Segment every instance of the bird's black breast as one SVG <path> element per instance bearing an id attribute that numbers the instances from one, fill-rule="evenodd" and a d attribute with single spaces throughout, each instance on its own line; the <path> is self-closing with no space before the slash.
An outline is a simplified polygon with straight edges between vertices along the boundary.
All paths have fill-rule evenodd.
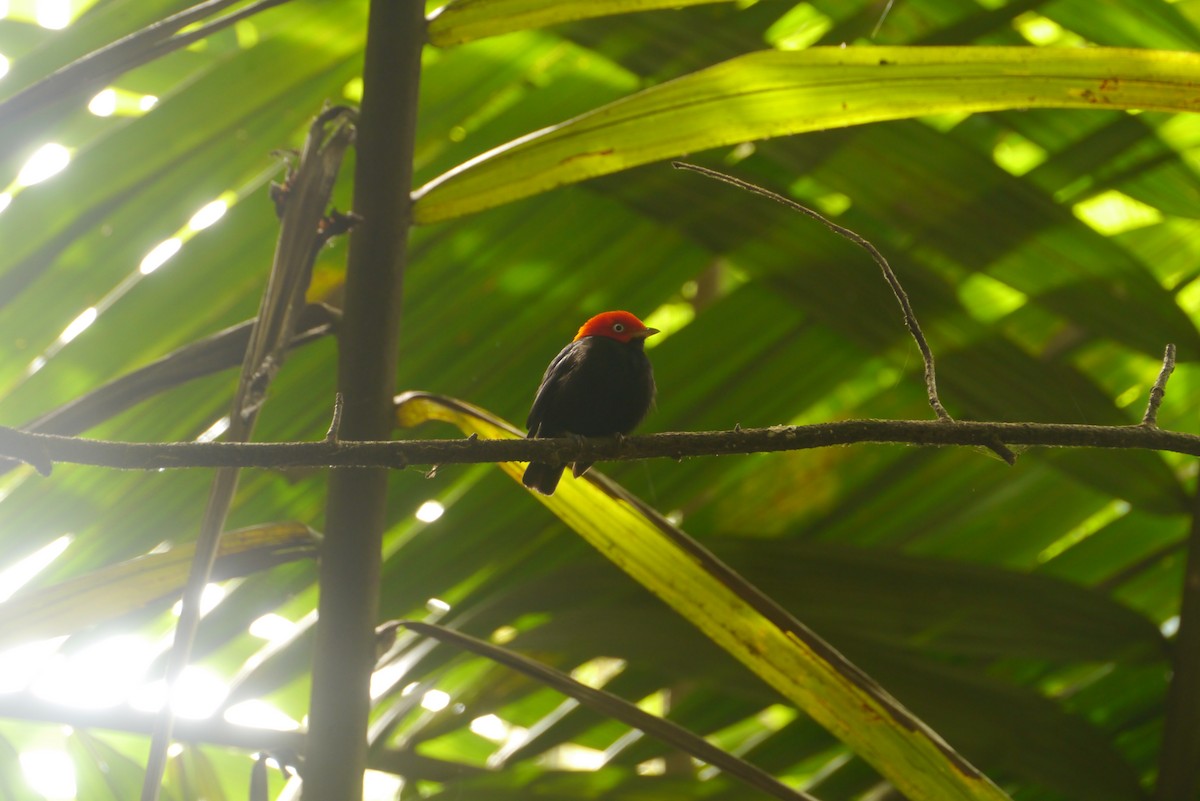
<path id="1" fill-rule="evenodd" d="M 655 388 L 651 368 L 641 340 L 624 343 L 605 337 L 592 336 L 576 340 L 564 348 L 547 368 L 527 421 L 531 435 L 546 437 L 560 436 L 568 433 L 586 436 L 605 436 L 630 433 L 641 421 L 653 403 Z"/>

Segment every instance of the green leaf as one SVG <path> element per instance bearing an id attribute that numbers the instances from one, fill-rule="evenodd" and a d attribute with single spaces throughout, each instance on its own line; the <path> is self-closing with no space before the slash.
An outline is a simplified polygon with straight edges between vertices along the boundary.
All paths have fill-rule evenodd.
<path id="1" fill-rule="evenodd" d="M 1200 79 L 1200 54 L 1110 49 L 1043 49 L 1008 47 L 824 47 L 794 52 L 767 51 L 745 55 L 652 88 L 500 146 L 432 180 L 416 192 L 415 220 L 424 224 L 465 215 L 568 184 L 700 150 L 816 130 L 927 115 L 1044 107 L 1195 111 L 1200 105 L 1193 88 Z"/>
<path id="2" fill-rule="evenodd" d="M 208 0 L 179 13 L 160 20 L 100 48 L 58 70 L 0 103 L 0 112 L 12 123 L 21 122 L 28 116 L 52 104 L 99 88 L 128 71 L 205 37 L 212 30 L 233 22 L 235 15 L 231 14 L 206 25 L 201 29 L 174 36 L 182 29 L 227 6 L 235 4 L 237 0 Z M 252 5 L 252 10 L 263 9 L 287 0 L 260 0 Z M 75 28 L 85 30 L 91 27 L 85 24 Z"/>
<path id="3" fill-rule="evenodd" d="M 430 15 L 428 33 L 430 44 L 443 47 L 526 29 L 545 27 L 560 23 L 604 16 L 727 1 L 730 0 L 452 0 Z"/>
<path id="4" fill-rule="evenodd" d="M 78 434 L 150 397 L 198 377 L 240 365 L 254 324 L 251 320 L 189 344 L 146 366 L 120 377 L 45 414 L 25 425 L 23 429 L 41 433 Z M 332 333 L 340 319 L 340 312 L 322 304 L 308 304 L 300 313 L 296 334 L 292 340 L 292 348 Z"/>
<path id="5" fill-rule="evenodd" d="M 1152 621 L 1098 591 L 1048 576 L 941 558 L 930 558 L 878 549 L 780 539 L 747 540 L 725 536 L 712 542 L 712 550 L 750 581 L 818 631 L 836 641 L 846 637 L 888 648 L 912 648 L 956 658 L 981 659 L 1023 658 L 1064 662 L 1144 662 L 1166 658 L 1166 642 Z M 586 608 L 600 618 L 642 604 L 642 597 L 631 597 L 610 574 L 597 572 L 592 565 L 576 565 L 512 586 L 481 612 L 493 624 L 537 609 L 560 617 Z"/>
<path id="6" fill-rule="evenodd" d="M 142 766 L 103 740 L 82 729 L 74 729 L 67 738 L 67 748 L 75 763 L 79 788 L 87 788 L 90 795 L 99 796 L 99 788 L 104 788 L 107 792 L 104 797 L 119 801 L 136 797 L 140 792 L 144 770 Z"/>
<path id="7" fill-rule="evenodd" d="M 748 787 L 784 800 L 801 799 L 815 801 L 811 796 L 791 789 L 756 767 L 724 751 L 678 725 L 651 714 L 611 693 L 582 684 L 566 674 L 514 652 L 441 626 L 414 621 L 401 621 L 398 625 L 415 632 L 475 653 L 529 676 L 590 707 L 672 745 L 693 757 L 720 769 L 744 782 Z"/>
<path id="8" fill-rule="evenodd" d="M 1113 801 L 1137 797 L 1137 778 L 1103 731 L 1031 689 L 962 668 L 916 651 L 917 643 L 905 647 L 860 637 L 852 628 L 821 625 L 822 633 L 888 687 L 898 698 L 946 736 L 973 762 L 1031 781 L 1088 798 Z M 628 599 L 606 595 L 603 602 L 556 614 L 550 622 L 517 636 L 511 646 L 540 654 L 551 653 L 572 664 L 597 651 L 628 660 L 632 665 L 654 665 L 668 675 L 706 676 L 730 696 L 757 698 L 760 704 L 768 703 L 749 676 L 737 676 L 715 659 L 704 642 L 669 618 L 668 610 L 648 608 L 646 598 L 629 594 Z M 691 720 L 671 715 L 679 724 L 691 726 Z M 578 581 L 580 592 L 596 588 Z M 588 631 L 588 640 L 580 643 L 579 631 Z M 896 598 L 906 594 L 897 586 Z"/>
<path id="9" fill-rule="evenodd" d="M 0 736 L 0 800 L 5 801 L 43 801 L 43 797 L 31 789 L 25 779 L 19 760 L 19 753 L 7 738 Z"/>
<path id="10" fill-rule="evenodd" d="M 1008 796 L 857 667 L 660 515 L 609 480 L 589 475 L 580 480 L 564 481 L 552 497 L 534 496 L 611 561 L 681 614 L 713 641 L 850 746 L 911 799 L 1004 799 Z M 407 427 L 430 419 L 451 422 L 466 433 L 495 439 L 519 436 L 511 426 L 468 404 L 422 393 L 407 393 L 396 398 L 397 423 Z M 501 463 L 500 468 L 519 482 L 523 463 Z"/>
<path id="11" fill-rule="evenodd" d="M 118 617 L 180 592 L 185 584 L 195 545 L 189 543 L 158 554 L 151 554 L 104 568 L 51 586 L 22 593 L 0 606 L 0 645 L 7 646 L 27 640 L 63 635 Z M 306 526 L 295 522 L 259 526 L 226 533 L 222 538 L 214 575 L 225 578 L 264 569 L 269 565 L 314 556 L 317 536 Z"/>

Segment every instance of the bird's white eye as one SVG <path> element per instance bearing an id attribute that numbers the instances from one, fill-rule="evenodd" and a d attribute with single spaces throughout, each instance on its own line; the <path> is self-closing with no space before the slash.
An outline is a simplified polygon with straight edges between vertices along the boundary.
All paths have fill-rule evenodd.
<path id="1" fill-rule="evenodd" d="M 624 324 L 620 323 L 616 323 L 611 327 L 615 333 L 619 333 L 624 332 L 625 328 Z"/>

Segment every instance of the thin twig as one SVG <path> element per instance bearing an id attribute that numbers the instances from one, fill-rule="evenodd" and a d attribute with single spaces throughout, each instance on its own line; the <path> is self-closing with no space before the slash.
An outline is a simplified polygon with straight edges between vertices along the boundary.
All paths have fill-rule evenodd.
<path id="1" fill-rule="evenodd" d="M 924 363 L 924 376 L 929 403 L 939 420 L 951 420 L 950 416 L 941 403 L 937 393 L 934 357 L 917 320 L 907 294 L 886 259 L 873 244 L 860 235 L 830 220 L 818 212 L 790 199 L 762 187 L 723 173 L 693 164 L 675 161 L 672 166 L 698 173 L 772 200 L 819 222 L 835 233 L 854 243 L 868 252 L 880 268 L 902 309 L 905 324 L 920 350 Z"/>
<path id="2" fill-rule="evenodd" d="M 762 187 L 723 173 L 688 163 L 676 161 L 672 163 L 675 168 L 693 171 L 767 198 L 818 221 L 833 232 L 847 239 L 867 251 L 878 265 L 901 307 L 906 326 L 920 350 L 924 366 L 924 378 L 929 403 L 940 421 L 949 422 L 953 420 L 940 401 L 937 389 L 934 357 L 917 320 L 906 292 L 886 259 L 873 244 L 857 233 L 833 222 L 816 211 Z M 983 445 L 995 453 L 1010 466 L 1016 463 L 1016 454 L 997 440 Z"/>
<path id="3" fill-rule="evenodd" d="M 1156 427 L 1158 411 L 1165 395 L 1166 384 L 1174 370 L 1176 359 L 1176 350 L 1174 344 L 1168 344 L 1165 349 L 1162 366 L 1155 382 L 1150 391 L 1148 403 L 1142 422 L 1144 426 Z"/>
<path id="4" fill-rule="evenodd" d="M 325 437 L 325 442 L 335 443 L 339 441 L 339 433 L 343 414 L 344 404 L 344 398 L 341 392 L 336 392 L 335 396 L 331 423 Z"/>
<path id="5" fill-rule="evenodd" d="M 871 32 L 870 37 L 873 41 L 878 34 L 882 26 L 893 6 L 894 0 L 887 0 L 885 7 L 875 24 Z"/>

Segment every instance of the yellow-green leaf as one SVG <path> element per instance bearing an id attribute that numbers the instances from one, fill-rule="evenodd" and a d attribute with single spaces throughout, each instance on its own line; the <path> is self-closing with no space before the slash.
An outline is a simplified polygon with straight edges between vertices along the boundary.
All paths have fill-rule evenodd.
<path id="1" fill-rule="evenodd" d="M 841 654 L 651 508 L 594 471 L 575 481 L 566 476 L 552 497 L 531 494 L 605 556 L 863 757 L 908 797 L 917 801 L 999 801 L 1008 797 L 928 727 Z M 488 438 L 512 438 L 520 435 L 512 426 L 467 403 L 425 393 L 407 393 L 396 398 L 396 422 L 405 427 L 429 420 L 450 422 L 466 433 Z M 518 482 L 525 464 L 512 462 L 498 465 Z"/>
<path id="2" fill-rule="evenodd" d="M 0 648 L 24 641 L 69 634 L 144 607 L 162 598 L 178 594 L 185 585 L 195 546 L 189 542 L 162 553 L 151 554 L 109 566 L 51 586 L 22 593 L 0 605 Z M 289 522 L 256 526 L 229 532 L 222 536 L 214 575 L 226 577 L 261 570 L 267 565 L 312 556 L 316 551 L 317 535 L 303 524 Z"/>
<path id="3" fill-rule="evenodd" d="M 1193 111 L 1200 107 L 1200 54 L 1108 48 L 1066 49 L 1019 47 L 823 47 L 793 52 L 767 51 L 745 55 L 643 91 L 493 149 L 436 178 L 416 191 L 415 220 L 426 223 L 462 216 L 568 184 L 692 152 L 790 134 L 926 115 L 1040 107 L 1133 109 Z"/>
<path id="4" fill-rule="evenodd" d="M 541 28 L 560 23 L 620 14 L 729 1 L 725 0 L 454 0 L 434 12 L 429 19 L 428 36 L 430 43 L 439 46 L 447 46 L 526 29 Z"/>

